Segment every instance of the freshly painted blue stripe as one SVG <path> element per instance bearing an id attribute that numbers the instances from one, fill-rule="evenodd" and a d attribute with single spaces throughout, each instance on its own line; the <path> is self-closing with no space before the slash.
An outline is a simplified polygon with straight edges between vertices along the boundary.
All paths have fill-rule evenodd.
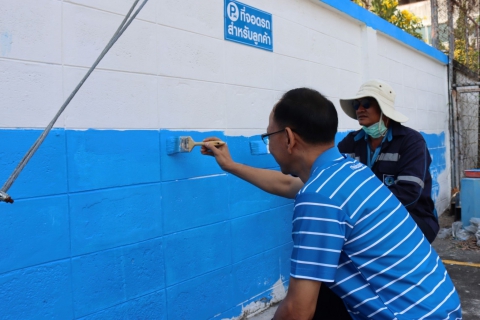
<path id="1" fill-rule="evenodd" d="M 234 297 L 236 294 L 233 282 L 232 266 L 228 266 L 183 282 L 167 288 L 168 319 L 211 319 L 215 316 L 231 308 L 236 305 Z M 240 312 L 241 309 L 234 308 Z"/>
<path id="2" fill-rule="evenodd" d="M 84 131 L 66 130 L 66 137 L 67 143 L 68 183 L 70 192 L 92 190 L 103 188 L 132 185 L 144 183 L 154 183 L 160 181 L 160 143 L 158 130 L 130 130 L 126 131 L 114 130 L 88 130 Z"/>
<path id="3" fill-rule="evenodd" d="M 18 270 L 4 274 L 0 274 L 0 319 L 74 319 L 73 308 L 72 304 L 71 275 L 70 260 L 60 260 L 55 262 Z"/>
<path id="4" fill-rule="evenodd" d="M 16 201 L 13 205 L 0 203 L 0 281 L 0 301 L 7 301 L 10 308 L 0 308 L 0 318 L 34 318 L 30 306 L 52 318 L 71 319 L 83 316 L 88 319 L 115 318 L 119 314 L 151 314 L 160 310 L 163 315 L 208 318 L 218 314 L 230 318 L 240 316 L 242 302 L 267 301 L 270 293 L 268 286 L 256 282 L 248 263 L 265 256 L 265 264 L 262 274 L 271 280 L 280 277 L 287 286 L 290 272 L 292 200 L 269 195 L 219 168 L 212 157 L 201 156 L 198 146 L 189 154 L 166 155 L 166 138 L 170 136 L 189 135 L 198 140 L 215 135 L 226 140 L 235 160 L 252 166 L 279 170 L 271 154 L 251 155 L 250 142 L 260 141 L 260 137 L 227 136 L 222 132 L 206 132 L 154 130 L 90 130 L 82 131 L 55 129 L 25 168 L 9 192 Z M 0 151 L 0 183 L 4 182 L 27 150 L 40 134 L 41 130 L 19 129 L 1 129 L 0 141 L 15 141 L 3 145 Z M 433 158 L 431 170 L 437 196 L 439 191 L 438 177 L 445 169 L 445 138 L 443 134 L 424 134 Z M 52 294 L 62 297 L 55 305 L 41 303 L 52 300 Z M 107 269 L 108 283 L 94 277 L 103 274 Z M 272 251 L 280 258 L 275 262 L 266 256 Z M 249 286 L 249 291 L 241 295 L 242 285 Z M 339 132 L 336 138 L 337 143 L 347 132 Z M 202 299 L 202 290 L 206 294 L 209 306 Z M 226 282 L 216 281 L 218 277 L 232 279 Z M 218 302 L 218 296 L 226 297 L 226 301 Z M 124 296 L 117 294 L 116 289 L 123 290 Z M 103 287 L 96 293 L 95 284 Z M 271 237 L 264 238 L 266 228 Z M 59 269 L 59 263 L 68 265 Z"/>
<path id="5" fill-rule="evenodd" d="M 432 57 L 442 63 L 448 64 L 448 56 L 442 52 L 432 47 L 383 19 L 363 8 L 348 0 L 318 0 L 318 1 L 326 4 L 364 23 L 368 26 L 402 42 L 423 53 Z"/>
<path id="6" fill-rule="evenodd" d="M 164 278 L 165 270 L 163 261 L 162 244 L 162 239 L 154 239 L 149 241 L 141 242 L 136 244 L 98 252 L 78 257 L 72 259 L 72 280 L 75 316 L 79 317 L 108 308 L 138 297 L 164 289 L 165 285 Z"/>
<path id="7" fill-rule="evenodd" d="M 160 184 L 133 186 L 78 193 L 70 195 L 70 216 L 71 250 L 73 256 L 79 255 L 112 248 L 122 245 L 126 245 L 162 236 L 163 234 L 161 202 L 161 188 Z"/>
<path id="8" fill-rule="evenodd" d="M 193 149 L 190 153 L 178 153 L 167 155 L 167 144 L 172 137 L 187 136 L 191 136 L 194 141 L 201 141 L 207 137 L 215 136 L 225 141 L 225 135 L 221 132 L 208 132 L 206 133 L 190 131 L 180 131 L 160 130 L 160 144 L 159 165 L 162 169 L 162 181 L 168 181 L 192 178 L 211 175 L 220 174 L 224 173 L 215 162 L 214 158 L 205 156 L 200 153 L 200 147 L 198 146 Z"/>
<path id="9" fill-rule="evenodd" d="M 224 174 L 219 176 L 207 177 L 199 179 L 190 179 L 162 183 L 162 209 L 164 224 L 164 233 L 169 234 L 196 227 L 198 227 L 228 220 L 229 213 L 221 203 L 228 203 L 228 195 L 227 178 Z"/>
<path id="10" fill-rule="evenodd" d="M 239 289 L 239 292 L 235 294 L 235 303 L 239 304 L 245 302 L 244 305 L 247 305 L 249 300 L 254 300 L 253 301 L 262 299 L 261 297 L 253 298 L 261 292 L 270 291 L 275 284 L 280 279 L 279 248 L 275 248 L 251 257 L 240 263 L 233 264 L 234 287 Z M 262 294 L 262 296 L 272 298 L 267 294 Z M 265 303 L 269 301 L 268 298 L 264 298 Z M 268 268 L 265 268 L 266 265 L 272 266 Z"/>
<path id="11" fill-rule="evenodd" d="M 167 316 L 166 295 L 165 290 L 160 290 L 160 291 L 137 298 L 101 311 L 81 318 L 78 320 L 93 320 L 116 319 L 147 319 L 166 320 Z"/>
<path id="12" fill-rule="evenodd" d="M 55 260 L 69 258 L 70 256 L 70 237 L 68 207 L 68 196 L 64 196 L 45 197 L 26 200 L 18 200 L 12 205 L 8 205 L 0 202 L 0 273 L 36 265 Z"/>
<path id="13" fill-rule="evenodd" d="M 28 163 L 10 189 L 9 193 L 15 200 L 26 198 L 60 194 L 67 193 L 68 189 L 67 168 L 66 132 L 62 129 L 53 129 L 47 137 L 42 145 Z M 16 167 L 20 161 L 43 131 L 36 129 L 0 129 L 0 141 L 2 141 L 0 149 L 0 188 Z"/>
<path id="14" fill-rule="evenodd" d="M 166 271 L 166 280 L 167 286 L 171 286 L 186 280 L 194 278 L 211 271 L 225 267 L 231 264 L 231 253 L 232 239 L 230 229 L 230 225 L 227 221 L 210 225 L 168 235 L 164 237 L 165 250 L 164 248 Z"/>
<path id="15" fill-rule="evenodd" d="M 228 177 L 229 205 L 230 217 L 231 219 L 266 210 L 275 208 L 293 203 L 293 200 L 277 196 L 275 196 L 263 191 L 249 183 L 244 181 L 233 175 L 229 174 Z"/>
<path id="16" fill-rule="evenodd" d="M 293 204 L 285 207 L 281 207 L 276 209 L 258 213 L 232 220 L 231 225 L 232 231 L 231 235 L 232 239 L 232 259 L 234 263 L 284 244 L 291 241 L 291 225 L 293 208 Z M 264 232 L 271 228 L 275 229 L 277 234 L 273 235 L 269 232 Z"/>

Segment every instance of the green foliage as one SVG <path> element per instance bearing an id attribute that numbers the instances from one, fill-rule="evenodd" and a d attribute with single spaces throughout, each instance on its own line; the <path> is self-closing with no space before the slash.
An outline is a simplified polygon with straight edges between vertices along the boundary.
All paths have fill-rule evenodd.
<path id="1" fill-rule="evenodd" d="M 475 37 L 476 27 L 468 18 L 469 6 L 469 1 L 464 0 L 459 2 L 460 7 L 459 7 L 457 20 L 455 21 L 454 36 L 454 59 L 466 66 L 474 72 L 479 72 L 479 52 L 477 46 L 477 38 Z"/>
<path id="2" fill-rule="evenodd" d="M 398 10 L 398 0 L 353 0 L 353 2 L 369 10 L 384 19 L 396 26 L 402 29 L 408 33 L 419 39 L 422 39 L 422 35 L 418 32 L 423 26 L 421 19 L 415 16 L 414 14 L 407 10 Z"/>

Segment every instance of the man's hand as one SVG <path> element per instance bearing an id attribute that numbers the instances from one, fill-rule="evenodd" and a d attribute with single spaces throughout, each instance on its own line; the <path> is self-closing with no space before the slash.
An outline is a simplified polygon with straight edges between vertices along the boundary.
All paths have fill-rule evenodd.
<path id="1" fill-rule="evenodd" d="M 201 147 L 201 153 L 204 155 L 214 156 L 221 169 L 228 172 L 230 171 L 234 164 L 234 162 L 230 154 L 227 144 L 215 147 L 207 142 L 212 141 L 216 141 L 221 140 L 215 137 L 210 137 L 205 139 L 204 138 L 205 145 Z"/>

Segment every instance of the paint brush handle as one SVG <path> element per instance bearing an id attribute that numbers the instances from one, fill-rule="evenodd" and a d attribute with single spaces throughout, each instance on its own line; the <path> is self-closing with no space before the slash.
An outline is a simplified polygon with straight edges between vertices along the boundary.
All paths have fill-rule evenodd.
<path id="1" fill-rule="evenodd" d="M 215 141 L 207 141 L 212 144 L 214 145 L 212 146 L 221 146 L 226 144 L 224 143 L 226 142 L 217 140 Z M 195 145 L 198 146 L 202 146 L 206 143 L 204 142 L 195 142 Z"/>

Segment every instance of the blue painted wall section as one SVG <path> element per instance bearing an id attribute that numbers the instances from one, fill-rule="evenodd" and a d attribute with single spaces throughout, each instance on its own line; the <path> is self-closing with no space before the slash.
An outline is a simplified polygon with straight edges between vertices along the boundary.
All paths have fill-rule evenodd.
<path id="1" fill-rule="evenodd" d="M 158 131 L 126 131 L 98 130 L 76 131 L 71 130 L 66 133 L 68 176 L 69 191 L 72 192 L 101 189 L 115 187 L 160 182 L 161 165 L 159 167 L 160 157 L 159 149 L 160 145 Z"/>
<path id="2" fill-rule="evenodd" d="M 69 195 L 70 214 L 71 250 L 73 256 L 89 253 L 135 243 L 162 236 L 163 232 L 162 228 L 161 193 L 161 184 L 150 184 L 148 185 L 136 185 L 128 187 L 114 188 L 78 193 Z"/>
<path id="3" fill-rule="evenodd" d="M 113 249 L 75 257 L 71 259 L 72 275 L 72 285 L 75 317 L 82 317 L 128 301 L 165 288 L 165 272 L 163 260 L 162 239 L 158 238 L 152 240 L 138 243 L 130 246 L 124 246 Z M 161 305 L 163 301 L 156 301 Z"/>
<path id="4" fill-rule="evenodd" d="M 206 132 L 151 130 L 89 130 L 81 131 L 54 129 L 8 192 L 17 201 L 12 205 L 0 203 L 0 303 L 9 307 L 0 307 L 0 319 L 116 319 L 129 317 L 147 319 L 202 319 L 240 316 L 244 306 L 251 302 L 272 300 L 272 287 L 280 278 L 283 286 L 288 286 L 292 201 L 270 195 L 221 170 L 211 157 L 201 156 L 198 146 L 190 153 L 166 154 L 166 141 L 171 136 L 190 135 L 197 141 L 213 134 L 227 141 L 234 157 L 241 162 L 259 167 L 279 170 L 270 154 L 254 155 L 250 154 L 250 142 L 261 140 L 258 136 L 249 138 L 225 136 L 222 132 Z M 28 149 L 40 134 L 41 130 L 3 129 L 0 133 L 0 140 L 16 142 L 3 145 L 0 151 L 0 182 L 5 181 Z"/>
<path id="5" fill-rule="evenodd" d="M 116 319 L 154 319 L 165 320 L 167 319 L 166 310 L 166 295 L 164 290 L 140 297 L 101 311 L 78 319 L 85 320 L 93 320 Z"/>
<path id="6" fill-rule="evenodd" d="M 421 133 L 426 141 L 432 160 L 430 167 L 430 171 L 432 178 L 432 197 L 434 201 L 437 199 L 440 191 L 440 186 L 438 182 L 438 177 L 441 173 L 445 171 L 447 162 L 446 156 L 445 135 L 444 133 L 438 134 L 431 134 Z"/>
<path id="7" fill-rule="evenodd" d="M 212 157 L 201 156 L 198 147 L 190 153 L 166 155 L 166 141 L 171 136 L 190 135 L 197 141 L 214 134 L 227 141 L 234 159 L 251 166 L 279 170 L 271 154 L 255 155 L 250 154 L 250 142 L 259 140 L 259 136 L 249 137 L 226 136 L 221 132 L 199 132 L 159 130 L 131 131 L 99 130 L 76 131 L 53 130 L 9 192 L 16 201 L 14 205 L 0 203 L 0 303 L 9 307 L 0 307 L 0 319 L 116 319 L 129 317 L 147 319 L 217 319 L 241 316 L 243 307 L 252 302 L 268 303 L 272 298 L 272 288 L 279 281 L 284 288 L 288 287 L 291 237 L 292 200 L 272 196 L 221 170 Z M 37 130 L 0 130 L 0 141 L 16 141 L 2 146 L 0 153 L 0 182 L 4 182 L 41 131 Z M 437 176 L 446 169 L 444 133 L 424 135 L 433 159 L 431 167 L 435 191 L 438 195 Z M 348 132 L 342 132 L 335 137 L 338 143 Z"/>
<path id="8" fill-rule="evenodd" d="M 35 155 L 21 173 L 9 192 L 15 195 L 15 199 L 29 198 L 50 195 L 67 194 L 68 188 L 66 152 L 65 131 L 61 129 L 53 129 Z M 6 173 L 10 174 L 15 168 L 26 153 L 42 132 L 38 130 L 1 130 L 0 134 L 4 142 L 0 151 L 0 174 L 5 173 L 2 177 L 2 185 L 8 177 Z"/>
<path id="9" fill-rule="evenodd" d="M 56 196 L 17 200 L 14 205 L 7 206 L 5 203 L 0 203 L 0 274 L 11 271 L 41 264 L 68 258 L 70 257 L 70 243 L 69 220 L 68 199 L 65 194 Z"/>
<path id="10" fill-rule="evenodd" d="M 54 262 L 42 264 L 27 268 L 20 269 L 5 273 L 0 274 L 0 300 L 1 304 L 0 313 L 0 319 L 73 319 L 73 311 L 70 262 L 69 260 L 58 260 Z M 18 242 L 23 239 L 17 239 Z M 2 225 L 2 233 L 4 229 Z"/>

